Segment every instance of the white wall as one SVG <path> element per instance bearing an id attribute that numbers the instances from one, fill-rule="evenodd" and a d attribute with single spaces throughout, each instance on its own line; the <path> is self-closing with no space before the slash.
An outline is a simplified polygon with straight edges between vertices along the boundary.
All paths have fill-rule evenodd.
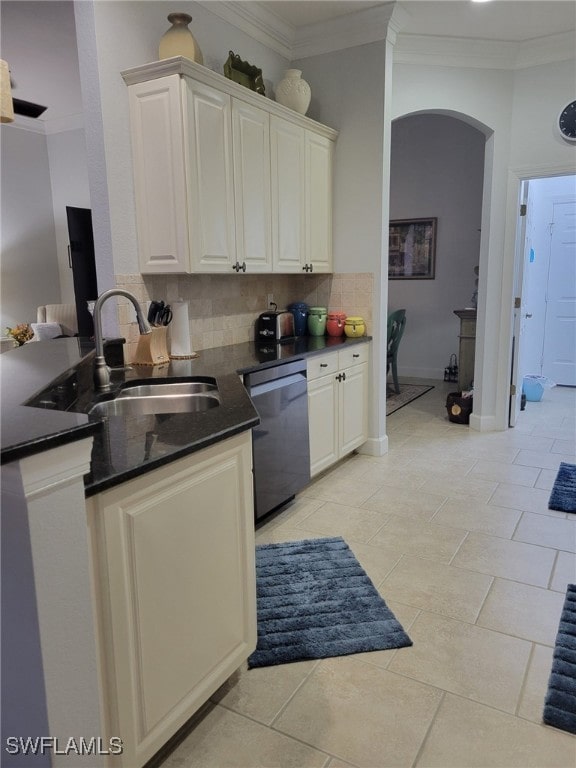
<path id="1" fill-rule="evenodd" d="M 518 70 L 514 74 L 514 86 L 511 131 L 510 164 L 513 169 L 535 176 L 540 169 L 545 175 L 554 170 L 560 173 L 576 171 L 576 144 L 564 141 L 557 128 L 557 118 L 561 110 L 576 97 L 576 61 L 572 60 Z"/>
<path id="2" fill-rule="evenodd" d="M 336 272 L 351 272 L 376 271 L 381 257 L 384 128 L 383 121 L 384 99 L 385 45 L 384 41 L 308 58 L 294 62 L 294 66 L 302 70 L 302 76 L 311 86 L 312 100 L 307 116 L 339 131 L 335 154 L 334 177 L 334 203 L 333 216 L 334 268 Z"/>
<path id="3" fill-rule="evenodd" d="M 453 310 L 469 307 L 475 284 L 474 268 L 479 262 L 480 234 L 485 137 L 480 131 L 457 119 L 439 115 L 417 115 L 395 121 L 392 125 L 390 192 L 390 219 L 403 219 L 437 217 L 436 269 L 434 280 L 391 280 L 389 284 L 389 312 L 402 308 L 407 309 L 407 324 L 398 355 L 399 375 L 442 379 L 444 370 L 452 353 L 458 354 L 459 320 Z"/>
<path id="4" fill-rule="evenodd" d="M 36 322 L 37 306 L 48 303 L 59 303 L 61 299 L 58 270 L 48 155 L 46 137 L 42 134 L 4 124 L 0 130 L 1 156 L 1 236 L 2 240 L 1 257 L 1 329 L 25 322 Z"/>
<path id="5" fill-rule="evenodd" d="M 391 47 L 385 40 L 373 43 L 294 61 L 311 87 L 312 99 L 308 116 L 339 131 L 334 160 L 333 239 L 334 271 L 340 273 L 369 272 L 374 273 L 373 323 L 369 333 L 373 336 L 371 355 L 372 374 L 370 391 L 371 407 L 370 438 L 363 450 L 378 455 L 386 450 L 385 424 L 386 366 L 387 250 L 388 184 L 389 157 L 386 126 L 388 122 L 385 84 L 391 73 Z"/>

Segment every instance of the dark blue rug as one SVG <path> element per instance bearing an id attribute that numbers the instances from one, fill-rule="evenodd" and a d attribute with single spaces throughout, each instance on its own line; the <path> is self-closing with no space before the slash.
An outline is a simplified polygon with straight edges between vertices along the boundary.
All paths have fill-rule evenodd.
<path id="1" fill-rule="evenodd" d="M 561 462 L 552 490 L 549 501 L 549 509 L 563 512 L 576 513 L 576 465 Z"/>
<path id="2" fill-rule="evenodd" d="M 544 708 L 543 721 L 548 724 L 576 735 L 576 585 L 569 583 L 557 634 L 552 666 Z"/>
<path id="3" fill-rule="evenodd" d="M 256 546 L 258 634 L 257 648 L 248 660 L 249 668 L 274 665 L 308 659 L 324 658 L 363 652 L 412 646 L 412 642 L 384 601 L 342 537 L 334 537 Z"/>

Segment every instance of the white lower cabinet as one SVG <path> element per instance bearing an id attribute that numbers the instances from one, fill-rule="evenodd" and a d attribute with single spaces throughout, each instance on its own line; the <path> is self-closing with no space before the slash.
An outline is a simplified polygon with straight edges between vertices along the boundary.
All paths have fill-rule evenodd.
<path id="1" fill-rule="evenodd" d="M 135 768 L 145 764 L 239 666 L 256 647 L 256 616 L 251 432 L 247 431 L 86 500 L 91 535 L 104 698 L 103 705 L 107 735 L 122 738 L 125 752 L 112 764 Z"/>
<path id="2" fill-rule="evenodd" d="M 316 475 L 365 442 L 368 436 L 368 370 L 369 348 L 368 343 L 361 343 L 340 351 L 331 352 L 311 358 L 308 362 L 308 399 L 311 476 Z"/>

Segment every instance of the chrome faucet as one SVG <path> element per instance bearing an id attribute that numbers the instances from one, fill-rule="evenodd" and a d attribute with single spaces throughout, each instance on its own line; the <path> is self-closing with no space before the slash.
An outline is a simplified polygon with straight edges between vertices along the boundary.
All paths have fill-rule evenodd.
<path id="1" fill-rule="evenodd" d="M 104 343 L 102 333 L 102 324 L 101 313 L 103 304 L 112 296 L 123 296 L 131 301 L 136 311 L 140 334 L 145 335 L 151 333 L 151 329 L 135 296 L 126 290 L 113 288 L 102 293 L 95 302 L 93 314 L 94 322 L 94 331 L 96 352 L 94 374 L 94 380 L 97 390 L 102 391 L 109 391 L 111 387 L 110 382 L 110 370 L 105 361 L 104 352 Z"/>

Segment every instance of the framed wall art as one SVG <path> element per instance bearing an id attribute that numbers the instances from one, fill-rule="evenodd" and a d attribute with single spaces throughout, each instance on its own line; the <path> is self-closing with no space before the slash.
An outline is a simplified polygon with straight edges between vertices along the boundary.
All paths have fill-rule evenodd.
<path id="1" fill-rule="evenodd" d="M 389 223 L 389 260 L 388 275 L 389 279 L 434 279 L 435 275 L 436 236 L 437 218 L 392 220 Z"/>

